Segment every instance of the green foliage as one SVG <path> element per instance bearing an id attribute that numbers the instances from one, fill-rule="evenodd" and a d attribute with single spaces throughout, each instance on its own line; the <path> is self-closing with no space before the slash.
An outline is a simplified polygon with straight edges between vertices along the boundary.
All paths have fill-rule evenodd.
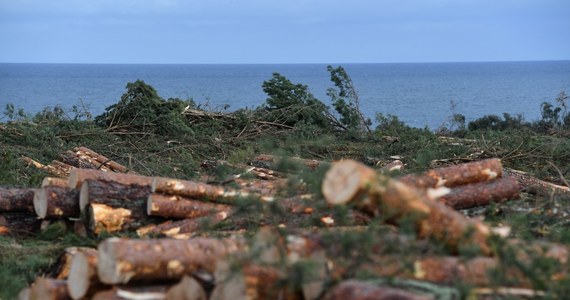
<path id="1" fill-rule="evenodd" d="M 335 109 L 340 116 L 340 122 L 347 130 L 363 132 L 365 131 L 370 132 L 371 120 L 364 117 L 360 109 L 360 100 L 351 78 L 342 66 L 339 66 L 335 68 L 329 65 L 327 69 L 336 88 L 331 88 L 327 90 L 327 94 L 330 98 Z"/>

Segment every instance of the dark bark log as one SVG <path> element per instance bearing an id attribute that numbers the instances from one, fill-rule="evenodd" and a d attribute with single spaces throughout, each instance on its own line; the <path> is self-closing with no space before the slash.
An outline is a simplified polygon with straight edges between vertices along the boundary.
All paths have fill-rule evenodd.
<path id="1" fill-rule="evenodd" d="M 36 190 L 33 201 L 35 211 L 39 218 L 77 218 L 80 216 L 79 203 L 79 189 L 61 188 L 63 187 L 49 186 L 51 187 L 46 187 Z"/>
<path id="2" fill-rule="evenodd" d="M 150 186 L 152 182 L 153 177 L 144 176 L 132 174 L 128 174 L 109 172 L 105 172 L 97 170 L 81 169 L 75 168 L 70 171 L 69 179 L 70 187 L 75 188 L 80 188 L 82 183 L 87 180 L 111 181 L 119 183 L 128 185 L 135 184 L 143 186 Z"/>
<path id="3" fill-rule="evenodd" d="M 30 294 L 30 300 L 64 300 L 71 299 L 68 294 L 67 289 L 67 281 L 63 280 L 47 278 L 38 278 L 31 287 Z"/>
<path id="4" fill-rule="evenodd" d="M 82 212 L 88 204 L 104 204 L 110 207 L 117 208 L 123 208 L 140 211 L 143 214 L 146 210 L 146 202 L 150 194 L 150 186 L 146 185 L 130 184 L 123 184 L 118 182 L 94 180 L 89 179 L 84 181 L 81 187 L 79 203 Z"/>
<path id="5" fill-rule="evenodd" d="M 501 161 L 498 159 L 488 159 L 480 161 L 468 163 L 430 170 L 420 175 L 407 175 L 399 178 L 400 181 L 410 186 L 418 188 L 433 188 L 445 186 L 447 187 L 451 187 L 473 183 L 493 180 L 501 177 L 503 171 Z"/>
<path id="6" fill-rule="evenodd" d="M 101 281 L 110 284 L 123 284 L 138 281 L 160 281 L 181 279 L 184 275 L 199 271 L 213 272 L 217 262 L 227 254 L 239 250 L 242 246 L 233 240 L 225 240 L 198 238 L 187 240 L 163 239 L 135 240 L 112 238 L 100 243 L 98 249 L 98 274 Z"/>
<path id="7" fill-rule="evenodd" d="M 42 181 L 41 187 L 55 186 L 58 187 L 69 187 L 69 182 L 67 178 L 47 177 L 45 177 Z"/>
<path id="8" fill-rule="evenodd" d="M 154 193 L 148 196 L 147 205 L 147 214 L 151 216 L 158 216 L 170 218 L 194 218 L 201 217 L 224 211 L 229 213 L 231 209 L 228 205 L 216 204 L 174 195 L 170 195 L 154 194 Z"/>
<path id="9" fill-rule="evenodd" d="M 0 235 L 30 236 L 40 233 L 42 220 L 39 220 L 35 214 L 24 212 L 12 212 L 10 213 L 4 213 L 0 214 Z"/>
<path id="10" fill-rule="evenodd" d="M 76 147 L 73 149 L 77 155 L 87 156 L 91 158 L 100 165 L 110 168 L 112 171 L 122 173 L 127 173 L 128 168 L 114 161 L 109 159 L 103 155 L 100 154 L 88 148 L 84 147 Z"/>
<path id="11" fill-rule="evenodd" d="M 0 212 L 34 212 L 34 204 L 33 204 L 35 189 L 19 189 L 15 188 L 9 189 L 0 187 Z"/>
<path id="12" fill-rule="evenodd" d="M 97 273 L 97 252 L 94 248 L 93 251 L 79 253 L 73 256 L 69 272 L 68 287 L 68 291 L 71 298 L 76 299 L 80 299 L 89 298 L 97 292 L 104 290 L 109 287 L 108 286 L 100 282 Z"/>
<path id="13" fill-rule="evenodd" d="M 221 222 L 230 216 L 231 212 L 229 211 L 220 211 L 222 212 L 215 213 L 211 215 L 198 218 L 178 220 L 179 221 L 169 221 L 156 225 L 151 225 L 140 228 L 136 232 L 140 236 L 145 236 L 149 235 L 154 236 L 166 236 L 180 239 L 189 237 L 191 235 L 210 226 L 213 226 Z"/>
<path id="14" fill-rule="evenodd" d="M 516 199 L 520 197 L 521 186 L 517 180 L 513 178 L 501 178 L 493 181 L 477 183 L 454 187 L 450 189 L 445 187 L 439 188 L 434 190 L 428 189 L 428 196 L 433 199 L 455 209 L 463 209 L 488 205 L 492 202 L 497 203 L 501 203 L 510 200 Z M 431 197 L 432 194 L 437 197 Z"/>
<path id="15" fill-rule="evenodd" d="M 352 280 L 347 280 L 335 286 L 324 295 L 323 300 L 344 300 L 348 299 L 357 300 L 396 300 L 394 299 L 403 300 L 429 300 L 434 299 L 430 296 L 424 296 L 397 288 L 377 286 L 369 283 Z"/>
<path id="16" fill-rule="evenodd" d="M 517 180 L 525 191 L 534 194 L 550 196 L 551 192 L 558 193 L 570 193 L 570 187 L 557 185 L 552 183 L 541 180 L 526 172 L 522 171 L 506 168 L 504 170 L 506 176 L 514 178 Z"/>
<path id="17" fill-rule="evenodd" d="M 106 232 L 110 233 L 135 230 L 150 224 L 155 224 L 164 220 L 147 216 L 145 212 L 140 209 L 116 208 L 101 204 L 94 203 L 87 206 L 87 214 L 88 230 L 96 235 Z"/>

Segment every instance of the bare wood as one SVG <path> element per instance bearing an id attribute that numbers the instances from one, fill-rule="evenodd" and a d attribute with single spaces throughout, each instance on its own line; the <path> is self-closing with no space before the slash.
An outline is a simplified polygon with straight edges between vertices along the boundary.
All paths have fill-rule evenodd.
<path id="1" fill-rule="evenodd" d="M 123 208 L 140 211 L 141 213 L 145 213 L 147 199 L 150 194 L 150 186 L 146 185 L 130 184 L 124 184 L 117 182 L 86 179 L 82 184 L 80 192 L 79 205 L 82 212 L 83 212 L 88 204 L 104 204 L 110 207 L 117 208 Z"/>
<path id="2" fill-rule="evenodd" d="M 84 147 L 76 147 L 73 149 L 76 153 L 81 153 L 81 155 L 84 155 L 90 157 L 96 161 L 99 165 L 103 165 L 110 168 L 112 170 L 116 172 L 125 173 L 127 173 L 128 169 L 128 168 L 114 161 L 109 159 L 103 155 L 100 154 L 88 148 Z"/>
<path id="3" fill-rule="evenodd" d="M 69 276 L 73 257 L 79 254 L 84 253 L 95 253 L 96 255 L 96 250 L 92 248 L 84 247 L 67 247 L 64 251 L 59 257 L 57 261 L 51 271 L 49 272 L 50 276 L 56 279 L 68 279 L 68 274 Z"/>
<path id="4" fill-rule="evenodd" d="M 160 222 L 158 219 L 147 216 L 142 209 L 117 208 L 102 204 L 93 203 L 88 205 L 87 210 L 88 230 L 96 235 L 106 232 L 110 233 L 123 231 L 134 230 L 153 223 Z"/>
<path id="5" fill-rule="evenodd" d="M 483 182 L 459 186 L 450 189 L 445 187 L 441 187 L 436 189 L 428 189 L 427 193 L 429 197 L 455 209 L 462 209 L 487 205 L 492 202 L 499 203 L 519 198 L 521 189 L 519 182 L 513 178 L 500 178 L 496 180 L 488 182 Z"/>
<path id="6" fill-rule="evenodd" d="M 144 186 L 150 186 L 152 182 L 153 177 L 144 176 L 132 174 L 128 174 L 109 172 L 105 172 L 97 170 L 83 169 L 75 168 L 71 170 L 69 177 L 69 186 L 73 188 L 79 188 L 84 181 L 89 179 L 93 180 L 118 182 L 119 183 L 128 185 L 133 184 Z"/>
<path id="7" fill-rule="evenodd" d="M 174 195 L 165 195 L 152 193 L 148 198 L 147 203 L 147 214 L 151 216 L 158 216 L 170 218 L 193 218 L 200 217 L 223 211 L 230 212 L 231 209 L 228 205 L 216 204 Z"/>
<path id="8" fill-rule="evenodd" d="M 15 188 L 4 188 L 0 187 L 0 212 L 34 212 L 33 202 L 35 189 L 31 189 L 27 188 L 23 189 Z"/>
<path id="9" fill-rule="evenodd" d="M 352 202 L 360 209 L 377 215 L 382 214 L 387 222 L 396 224 L 404 220 L 414 224 L 420 238 L 431 237 L 441 240 L 456 252 L 459 245 L 470 245 L 479 247 L 485 254 L 491 254 L 491 249 L 487 242 L 491 230 L 479 221 L 471 220 L 449 207 L 431 200 L 418 191 L 405 184 L 376 173 L 371 169 L 360 163 L 350 160 L 345 160 L 334 164 L 327 173 L 323 182 L 322 190 L 326 200 L 331 204 L 336 205 Z"/>
<path id="10" fill-rule="evenodd" d="M 76 253 L 72 258 L 69 271 L 68 290 L 70 297 L 74 299 L 81 299 L 89 297 L 99 291 L 104 290 L 107 286 L 100 282 L 97 273 L 97 251 L 93 248 L 92 251 Z"/>
<path id="11" fill-rule="evenodd" d="M 41 187 L 53 186 L 62 187 L 69 187 L 69 182 L 67 178 L 47 177 L 45 177 L 42 181 Z"/>
<path id="12" fill-rule="evenodd" d="M 493 180 L 502 176 L 503 170 L 500 159 L 487 159 L 480 161 L 456 165 L 448 167 L 439 168 L 430 170 L 420 175 L 407 175 L 399 178 L 400 181 L 408 185 L 419 188 L 435 188 L 444 186 L 451 187 L 473 183 Z"/>
<path id="13" fill-rule="evenodd" d="M 67 292 L 67 281 L 65 280 L 46 278 L 38 278 L 31 287 L 29 300 L 64 300 L 71 299 Z"/>
<path id="14" fill-rule="evenodd" d="M 34 205 L 34 209 L 39 218 L 76 218 L 80 216 L 79 203 L 79 190 L 77 189 L 66 188 L 54 186 L 49 186 L 36 190 L 33 201 Z"/>
<path id="15" fill-rule="evenodd" d="M 209 300 L 205 290 L 197 280 L 190 276 L 184 276 L 180 282 L 169 289 L 166 295 L 165 300 Z"/>
<path id="16" fill-rule="evenodd" d="M 75 152 L 68 150 L 59 155 L 59 159 L 63 162 L 74 167 L 84 169 L 95 169 L 104 171 L 108 172 L 112 171 L 107 167 L 103 166 L 90 157 L 82 154 L 81 152 Z"/>
<path id="17" fill-rule="evenodd" d="M 133 240 L 126 239 L 110 238 L 99 244 L 98 251 L 98 274 L 101 281 L 110 284 L 123 284 L 136 281 L 155 280 L 175 280 L 193 272 L 202 270 L 209 272 L 213 272 L 217 261 L 229 253 L 234 252 L 242 247 L 234 240 L 225 240 L 198 238 L 187 240 L 165 239 Z"/>
<path id="18" fill-rule="evenodd" d="M 37 215 L 26 212 L 8 212 L 0 214 L 0 235 L 18 235 L 25 236 L 34 235 L 40 232 L 41 226 L 42 221 L 37 219 Z"/>
<path id="19" fill-rule="evenodd" d="M 380 170 L 386 172 L 404 171 L 405 166 L 402 161 L 398 160 L 394 160 L 394 161 L 388 163 L 381 166 Z"/>
<path id="20" fill-rule="evenodd" d="M 171 284 L 161 284 L 157 285 L 131 286 L 115 286 L 108 290 L 98 292 L 90 299 L 95 300 L 161 300 L 165 299 L 167 291 L 171 286 Z"/>
<path id="21" fill-rule="evenodd" d="M 430 300 L 434 298 L 430 296 L 424 296 L 401 289 L 390 287 L 383 287 L 368 283 L 355 280 L 347 280 L 335 286 L 329 291 L 325 295 L 322 299 L 325 300 L 344 300 L 348 299 L 357 300 L 389 300 L 393 299 L 404 300 Z"/>
<path id="22" fill-rule="evenodd" d="M 155 236 L 162 235 L 175 238 L 187 238 L 189 234 L 195 233 L 209 226 L 215 225 L 221 222 L 230 216 L 231 211 L 222 211 L 206 216 L 190 219 L 184 219 L 176 221 L 169 221 L 156 225 L 149 225 L 138 229 L 136 233 L 140 236 L 154 235 Z"/>
<path id="23" fill-rule="evenodd" d="M 69 176 L 71 171 L 74 167 L 68 164 L 58 161 L 54 160 L 48 165 L 47 165 L 45 169 L 48 173 L 61 178 L 66 178 Z"/>
<path id="24" fill-rule="evenodd" d="M 20 300 L 28 300 L 30 299 L 31 287 L 32 286 L 30 286 L 23 288 L 18 294 L 17 299 Z"/>

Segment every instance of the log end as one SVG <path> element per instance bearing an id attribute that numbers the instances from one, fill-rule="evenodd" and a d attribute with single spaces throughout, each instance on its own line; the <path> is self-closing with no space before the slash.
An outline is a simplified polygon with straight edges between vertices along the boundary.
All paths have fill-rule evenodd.
<path id="1" fill-rule="evenodd" d="M 328 203 L 335 205 L 345 204 L 356 198 L 362 190 L 376 175 L 373 170 L 353 160 L 346 160 L 334 163 L 325 176 L 322 187 L 322 192 Z"/>
<path id="2" fill-rule="evenodd" d="M 82 183 L 79 195 L 79 202 L 80 212 L 83 213 L 84 213 L 87 205 L 88 205 L 89 201 L 89 183 L 90 182 L 86 181 Z"/>
<path id="3" fill-rule="evenodd" d="M 69 182 L 67 179 L 54 177 L 45 177 L 42 181 L 41 187 L 52 186 L 64 187 L 68 187 L 69 186 Z"/>
<path id="4" fill-rule="evenodd" d="M 79 183 L 78 168 L 72 168 L 69 175 L 69 187 L 72 188 L 79 188 Z"/>
<path id="5" fill-rule="evenodd" d="M 33 204 L 35 212 L 40 219 L 44 219 L 46 216 L 48 207 L 46 189 L 44 188 L 40 188 L 42 189 L 37 189 L 34 194 Z"/>
<path id="6" fill-rule="evenodd" d="M 73 256 L 69 272 L 68 287 L 68 292 L 72 299 L 81 299 L 85 297 L 89 289 L 90 284 L 89 263 L 88 259 L 86 255 L 82 253 L 78 253 Z"/>
<path id="7" fill-rule="evenodd" d="M 103 283 L 110 284 L 127 283 L 130 278 L 123 278 L 120 272 L 118 262 L 114 256 L 116 244 L 121 240 L 118 238 L 109 238 L 100 243 L 98 247 L 98 254 L 97 259 L 98 261 L 97 270 L 99 278 Z"/>

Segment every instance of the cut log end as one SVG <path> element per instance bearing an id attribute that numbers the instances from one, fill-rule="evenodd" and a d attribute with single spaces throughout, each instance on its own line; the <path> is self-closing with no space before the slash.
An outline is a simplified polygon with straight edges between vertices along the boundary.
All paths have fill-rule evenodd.
<path id="1" fill-rule="evenodd" d="M 325 198 L 330 204 L 337 205 L 345 204 L 356 198 L 357 198 L 358 193 L 362 191 L 363 185 L 372 180 L 376 175 L 374 171 L 367 168 L 363 168 L 361 164 L 351 160 L 336 162 L 327 173 L 323 182 L 322 191 Z"/>
<path id="2" fill-rule="evenodd" d="M 48 205 L 47 200 L 46 190 L 43 188 L 35 191 L 33 202 L 34 202 L 34 209 L 37 215 L 40 219 L 42 219 L 46 218 L 47 214 Z"/>
<path id="3" fill-rule="evenodd" d="M 93 276 L 93 270 L 89 255 L 82 253 L 78 253 L 73 256 L 69 272 L 70 275 L 68 281 L 68 292 L 72 299 L 82 299 L 86 297 L 91 285 L 91 279 Z M 96 261 L 96 254 L 89 254 L 94 257 L 95 263 Z"/>
<path id="4" fill-rule="evenodd" d="M 89 204 L 89 183 L 90 182 L 86 181 L 82 183 L 79 196 L 79 205 L 81 213 L 84 213 L 87 205 Z"/>
<path id="5" fill-rule="evenodd" d="M 111 284 L 121 282 L 128 282 L 129 278 L 121 278 L 121 274 L 119 271 L 119 267 L 116 260 L 114 255 L 112 255 L 115 251 L 115 244 L 121 240 L 118 238 L 109 238 L 99 244 L 98 249 L 98 254 L 97 259 L 98 261 L 97 270 L 99 278 L 103 283 Z"/>

